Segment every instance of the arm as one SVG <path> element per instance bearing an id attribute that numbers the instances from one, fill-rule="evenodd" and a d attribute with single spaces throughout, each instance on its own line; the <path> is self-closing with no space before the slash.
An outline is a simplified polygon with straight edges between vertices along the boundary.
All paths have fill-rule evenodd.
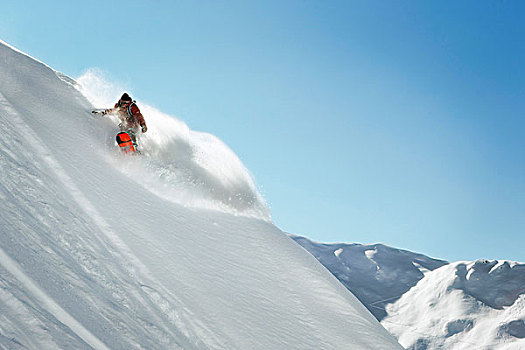
<path id="1" fill-rule="evenodd" d="M 114 113 L 118 108 L 118 103 L 116 103 L 114 107 L 109 109 L 105 109 L 103 113 L 102 114 L 104 115 Z"/>
<path id="2" fill-rule="evenodd" d="M 112 108 L 103 110 L 101 113 L 102 115 L 111 114 L 115 112 L 118 108 L 118 103 Z"/>
<path id="3" fill-rule="evenodd" d="M 95 114 L 104 115 L 113 113 L 117 110 L 118 106 L 116 104 L 114 108 L 106 109 L 98 109 L 92 110 L 92 113 Z"/>
<path id="4" fill-rule="evenodd" d="M 145 120 L 138 107 L 136 104 L 133 104 L 132 107 L 132 112 L 142 129 L 143 134 L 144 133 L 147 131 L 147 127 L 145 121 Z"/>

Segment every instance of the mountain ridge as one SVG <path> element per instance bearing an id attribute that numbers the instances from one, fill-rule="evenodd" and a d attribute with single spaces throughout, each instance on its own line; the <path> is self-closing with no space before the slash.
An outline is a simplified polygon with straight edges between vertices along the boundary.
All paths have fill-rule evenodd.
<path id="1" fill-rule="evenodd" d="M 411 350 L 432 349 L 520 349 L 525 347 L 525 263 L 501 260 L 485 260 L 448 262 L 408 251 L 389 247 L 382 244 L 333 243 L 319 243 L 297 235 L 289 235 L 314 256 L 339 280 L 360 299 L 363 303 L 400 342 L 406 348 Z M 382 259 L 374 258 L 379 251 L 384 255 Z M 385 276 L 378 271 L 389 271 Z M 403 279 L 395 277 L 406 274 Z"/>

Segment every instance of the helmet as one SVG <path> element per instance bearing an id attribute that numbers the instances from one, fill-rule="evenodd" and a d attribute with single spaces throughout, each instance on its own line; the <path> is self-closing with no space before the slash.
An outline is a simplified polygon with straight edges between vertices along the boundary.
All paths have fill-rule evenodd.
<path id="1" fill-rule="evenodd" d="M 118 104 L 119 107 L 127 107 L 132 103 L 132 99 L 131 98 L 127 93 L 124 93 L 120 99 L 117 104 Z"/>
<path id="2" fill-rule="evenodd" d="M 124 93 L 120 99 L 122 101 L 127 101 L 131 102 L 132 100 L 130 96 L 129 97 L 128 93 Z"/>

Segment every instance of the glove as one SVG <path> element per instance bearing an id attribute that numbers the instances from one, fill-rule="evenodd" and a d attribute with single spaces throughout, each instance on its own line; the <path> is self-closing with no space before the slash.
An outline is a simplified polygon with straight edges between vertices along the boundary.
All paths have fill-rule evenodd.
<path id="1" fill-rule="evenodd" d="M 95 114 L 99 114 L 104 115 L 110 112 L 110 110 L 108 109 L 103 110 L 97 109 L 96 110 L 92 110 L 91 114 L 92 113 Z"/>
<path id="2" fill-rule="evenodd" d="M 142 127 L 142 133 L 148 132 L 147 131 L 147 126 L 145 125 L 143 126 Z"/>

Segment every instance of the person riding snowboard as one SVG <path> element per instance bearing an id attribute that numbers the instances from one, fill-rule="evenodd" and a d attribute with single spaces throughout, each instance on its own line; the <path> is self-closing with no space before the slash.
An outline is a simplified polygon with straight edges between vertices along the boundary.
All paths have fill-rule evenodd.
<path id="1" fill-rule="evenodd" d="M 127 132 L 131 136 L 133 144 L 136 146 L 136 134 L 140 128 L 141 132 L 144 133 L 147 131 L 147 127 L 144 118 L 135 102 L 127 93 L 124 93 L 114 107 L 110 109 L 105 109 L 102 113 L 103 115 L 110 114 L 116 114 L 120 121 L 119 126 L 121 131 Z"/>

